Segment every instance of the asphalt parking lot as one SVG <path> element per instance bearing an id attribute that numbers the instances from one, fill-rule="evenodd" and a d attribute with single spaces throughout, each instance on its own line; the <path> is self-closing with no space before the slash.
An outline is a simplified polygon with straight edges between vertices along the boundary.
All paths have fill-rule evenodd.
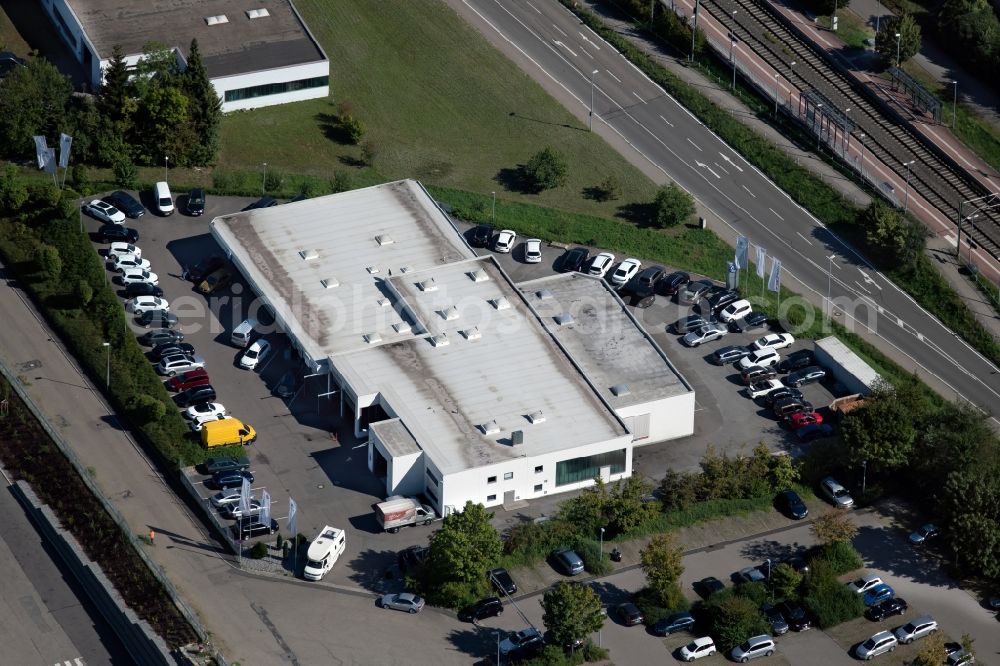
<path id="1" fill-rule="evenodd" d="M 435 527 L 414 527 L 395 535 L 378 532 L 371 506 L 382 499 L 383 484 L 367 471 L 365 442 L 355 440 L 351 424 L 340 421 L 338 396 L 316 397 L 328 390 L 322 378 L 305 378 L 301 390 L 289 401 L 271 395 L 271 389 L 287 371 L 302 371 L 286 337 L 276 332 L 266 335 L 273 347 L 271 356 L 253 373 L 236 366 L 241 350 L 228 343 L 231 329 L 249 315 L 266 321 L 268 313 L 257 307 L 252 294 L 237 274 L 231 286 L 208 299 L 193 290 L 192 283 L 180 279 L 183 272 L 201 259 L 221 252 L 207 228 L 212 217 L 241 210 L 254 199 L 209 196 L 203 217 L 188 217 L 184 212 L 185 195 L 177 196 L 178 212 L 166 219 L 151 213 L 126 223 L 140 232 L 139 244 L 149 262 L 188 342 L 204 360 L 219 398 L 231 414 L 255 427 L 259 440 L 248 449 L 257 497 L 265 487 L 272 498 L 272 515 L 279 519 L 284 535 L 289 498 L 294 498 L 299 508 L 297 531 L 310 537 L 327 524 L 350 529 L 342 566 L 335 567 L 324 581 L 380 591 L 396 586 L 383 572 L 393 569 L 397 552 L 412 544 L 424 544 Z M 757 405 L 740 394 L 739 376 L 730 368 L 715 367 L 705 360 L 718 345 L 750 343 L 757 335 L 731 335 L 693 350 L 680 346 L 677 336 L 667 333 L 666 326 L 682 315 L 679 306 L 661 297 L 649 308 L 634 311 L 697 392 L 696 436 L 641 448 L 635 454 L 635 470 L 652 479 L 658 479 L 668 466 L 681 469 L 695 468 L 709 443 L 730 455 L 749 452 L 760 440 L 777 450 L 790 448 L 789 435 Z M 543 263 L 524 264 L 522 238 L 511 255 L 493 254 L 517 282 L 552 274 L 562 249 L 543 245 Z M 552 511 L 559 498 L 517 511 L 518 518 Z M 832 399 L 821 386 L 807 386 L 806 397 L 819 406 Z M 95 219 L 84 218 L 91 232 L 100 226 Z M 205 487 L 204 497 L 215 492 Z"/>

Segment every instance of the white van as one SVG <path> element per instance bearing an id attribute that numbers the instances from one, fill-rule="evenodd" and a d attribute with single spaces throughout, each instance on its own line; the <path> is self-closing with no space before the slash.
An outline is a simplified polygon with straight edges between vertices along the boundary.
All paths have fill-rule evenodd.
<path id="1" fill-rule="evenodd" d="M 156 183 L 153 189 L 153 194 L 157 210 L 162 216 L 170 216 L 174 211 L 174 203 L 167 182 L 161 181 Z"/>
<path id="2" fill-rule="evenodd" d="M 304 569 L 303 575 L 306 580 L 318 581 L 331 569 L 345 549 L 346 543 L 346 536 L 344 530 L 325 525 L 320 533 L 310 545 L 307 552 L 307 562 Z"/>
<path id="3" fill-rule="evenodd" d="M 249 318 L 242 322 L 235 328 L 231 334 L 231 343 L 237 347 L 244 348 L 250 344 L 254 336 L 254 332 L 258 323 L 255 319 Z"/>

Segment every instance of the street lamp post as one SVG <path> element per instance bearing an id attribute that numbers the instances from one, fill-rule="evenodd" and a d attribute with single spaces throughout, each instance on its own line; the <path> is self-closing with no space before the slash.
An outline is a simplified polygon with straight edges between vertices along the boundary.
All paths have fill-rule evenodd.
<path id="1" fill-rule="evenodd" d="M 689 59 L 692 63 L 694 59 L 696 39 L 698 16 L 699 12 L 700 0 L 695 0 L 695 6 L 693 14 L 692 39 L 691 44 L 691 51 Z"/>
<path id="2" fill-rule="evenodd" d="M 820 103 L 816 105 L 815 117 L 816 116 L 817 123 L 815 123 L 817 126 L 817 145 L 816 147 L 818 153 L 821 148 L 822 122 L 822 114 L 821 110 L 824 104 Z"/>
<path id="3" fill-rule="evenodd" d="M 605 532 L 605 528 L 601 526 L 600 531 L 600 560 L 603 560 L 603 537 Z"/>
<path id="4" fill-rule="evenodd" d="M 591 98 L 590 102 L 589 125 L 589 131 L 593 132 L 592 131 L 593 126 L 594 106 L 594 93 L 595 87 L 594 78 L 598 71 L 599 70 L 594 69 L 591 74 Z"/>
<path id="5" fill-rule="evenodd" d="M 863 473 L 862 496 L 863 499 L 866 494 L 866 476 L 867 460 L 862 461 Z"/>
<path id="6" fill-rule="evenodd" d="M 107 355 L 106 378 L 106 388 L 110 388 L 110 356 L 111 348 L 109 342 L 102 342 L 102 346 L 104 346 L 107 350 Z"/>
<path id="7" fill-rule="evenodd" d="M 793 69 L 797 61 L 791 60 L 789 63 L 789 73 L 788 77 L 789 85 L 789 108 L 791 113 L 792 101 L 792 90 L 794 86 L 793 81 Z"/>
<path id="8" fill-rule="evenodd" d="M 969 247 L 969 255 L 968 264 L 972 265 L 973 239 L 972 234 L 975 229 L 974 220 L 979 217 L 978 213 L 965 218 L 966 221 L 970 222 L 971 227 L 970 231 L 966 233 L 967 239 L 967 243 Z M 960 254 L 960 245 L 958 248 Z"/>
<path id="9" fill-rule="evenodd" d="M 496 203 L 496 194 L 494 190 L 492 193 L 492 223 L 495 227 L 496 221 L 495 217 Z"/>
<path id="10" fill-rule="evenodd" d="M 904 197 L 904 206 L 903 211 L 905 215 L 908 205 L 909 186 L 910 174 L 910 167 L 914 164 L 916 160 L 912 160 L 903 164 L 906 166 L 906 181 Z"/>
<path id="11" fill-rule="evenodd" d="M 500 632 L 494 632 L 497 640 L 497 665 L 500 666 L 501 662 L 500 651 Z"/>
<path id="12" fill-rule="evenodd" d="M 850 134 L 850 128 L 849 113 L 851 109 L 850 107 L 846 107 L 844 111 L 845 120 L 847 121 L 844 128 L 844 133 L 842 143 L 842 158 L 845 158 Z"/>
<path id="13" fill-rule="evenodd" d="M 957 80 L 951 80 L 954 87 L 953 100 L 953 113 L 952 130 L 956 127 L 957 101 Z"/>
<path id="14" fill-rule="evenodd" d="M 267 163 L 266 162 L 262 163 L 262 172 L 262 198 L 265 194 L 266 188 L 266 175 Z"/>
<path id="15" fill-rule="evenodd" d="M 832 254 L 827 257 L 828 261 L 828 279 L 827 302 L 828 317 L 832 315 L 831 288 L 832 284 L 832 264 L 833 260 L 836 256 L 836 254 Z"/>
<path id="16" fill-rule="evenodd" d="M 165 182 L 169 182 L 168 175 L 168 168 L 169 156 L 165 155 L 164 160 L 165 158 Z"/>
<path id="17" fill-rule="evenodd" d="M 862 180 L 864 180 L 864 174 L 863 170 L 864 164 L 864 145 L 863 140 L 865 137 L 864 133 L 859 133 L 860 158 L 860 162 L 859 171 L 861 175 Z"/>
<path id="18" fill-rule="evenodd" d="M 774 103 L 775 103 L 774 113 L 777 117 L 778 109 L 778 97 L 779 93 L 778 88 L 778 81 L 780 77 L 780 73 L 775 73 L 774 77 L 775 81 Z"/>
<path id="19" fill-rule="evenodd" d="M 898 69 L 900 66 L 900 51 L 901 37 L 901 33 L 898 32 L 894 34 L 897 41 L 897 51 L 896 68 Z"/>
<path id="20" fill-rule="evenodd" d="M 738 10 L 733 10 L 732 13 L 733 21 L 730 36 L 731 46 L 730 57 L 732 68 L 732 84 L 731 89 L 735 91 L 736 73 L 736 66 L 734 58 L 734 49 L 736 41 L 735 31 L 736 25 L 736 21 L 735 17 Z"/>
<path id="21" fill-rule="evenodd" d="M 876 20 L 876 36 L 880 31 L 880 21 L 881 7 L 880 0 L 876 0 L 877 4 L 877 8 L 875 16 Z"/>

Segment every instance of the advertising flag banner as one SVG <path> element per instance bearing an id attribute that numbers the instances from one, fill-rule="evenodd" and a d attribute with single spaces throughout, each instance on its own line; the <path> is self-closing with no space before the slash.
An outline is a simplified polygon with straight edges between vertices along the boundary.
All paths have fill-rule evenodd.
<path id="1" fill-rule="evenodd" d="M 269 493 L 265 490 L 262 491 L 260 518 L 261 522 L 266 525 L 269 525 L 271 520 L 271 499 Z"/>
<path id="2" fill-rule="evenodd" d="M 736 240 L 736 244 L 735 263 L 740 270 L 747 268 L 748 264 L 748 255 L 749 241 L 747 237 L 743 236 L 738 236 Z"/>
<path id="3" fill-rule="evenodd" d="M 763 278 L 765 277 L 765 264 L 766 252 L 763 247 L 758 246 L 756 254 L 756 270 L 758 277 Z"/>
<path id="4" fill-rule="evenodd" d="M 251 486 L 248 478 L 243 477 L 241 487 L 239 505 L 239 509 L 242 513 L 242 515 L 249 515 L 251 495 Z"/>
<path id="5" fill-rule="evenodd" d="M 779 292 L 780 288 L 780 277 L 781 261 L 773 257 L 772 260 L 771 271 L 767 287 L 771 292 Z"/>
<path id="6" fill-rule="evenodd" d="M 57 169 L 57 161 L 55 151 L 53 148 L 47 148 L 44 157 L 44 170 L 48 173 L 55 174 Z"/>
<path id="7" fill-rule="evenodd" d="M 43 169 L 45 166 L 45 156 L 47 149 L 47 143 L 45 137 L 37 135 L 33 137 L 36 147 L 36 157 L 39 169 Z"/>
<path id="8" fill-rule="evenodd" d="M 287 521 L 289 531 L 293 539 L 297 533 L 296 525 L 297 519 L 297 504 L 293 499 L 289 498 L 289 509 Z"/>
<path id="9" fill-rule="evenodd" d="M 73 138 L 61 132 L 60 136 L 59 155 L 59 167 L 66 169 L 68 166 Z"/>

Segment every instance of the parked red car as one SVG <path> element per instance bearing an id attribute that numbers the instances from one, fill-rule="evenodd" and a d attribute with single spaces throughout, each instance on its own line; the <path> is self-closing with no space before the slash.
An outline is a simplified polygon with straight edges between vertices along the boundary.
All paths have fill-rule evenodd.
<path id="1" fill-rule="evenodd" d="M 203 368 L 198 368 L 175 376 L 169 379 L 166 384 L 167 388 L 174 392 L 180 392 L 195 387 L 210 384 L 210 379 L 207 371 Z"/>
<path id="2" fill-rule="evenodd" d="M 804 426 L 812 424 L 819 424 L 823 423 L 823 415 L 817 412 L 798 412 L 790 415 L 787 419 L 788 427 L 792 430 L 796 430 Z"/>

